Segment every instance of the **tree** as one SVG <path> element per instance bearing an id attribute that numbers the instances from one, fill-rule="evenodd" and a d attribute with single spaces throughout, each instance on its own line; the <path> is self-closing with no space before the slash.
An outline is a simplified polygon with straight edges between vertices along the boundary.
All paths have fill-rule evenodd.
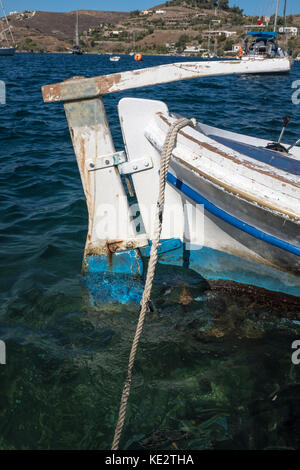
<path id="1" fill-rule="evenodd" d="M 230 9 L 229 8 L 228 0 L 219 0 L 218 3 L 218 7 L 221 9 L 226 11 Z"/>
<path id="2" fill-rule="evenodd" d="M 175 45 L 176 49 L 180 52 L 181 52 L 185 49 L 186 45 L 186 44 L 189 40 L 189 36 L 186 34 L 182 34 L 179 38 Z"/>
<path id="3" fill-rule="evenodd" d="M 136 9 L 138 10 L 134 10 L 130 12 L 130 17 L 136 17 L 140 15 L 140 10 Z"/>

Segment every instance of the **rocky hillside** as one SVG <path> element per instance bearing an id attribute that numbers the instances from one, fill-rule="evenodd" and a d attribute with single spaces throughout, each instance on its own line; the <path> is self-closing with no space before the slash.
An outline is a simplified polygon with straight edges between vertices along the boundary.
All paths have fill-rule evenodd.
<path id="1" fill-rule="evenodd" d="M 63 13 L 37 11 L 33 12 L 27 11 L 21 13 L 13 14 L 8 17 L 10 23 L 13 27 L 13 34 L 20 50 L 27 50 L 62 51 L 68 49 L 73 42 L 75 35 L 76 11 Z M 79 31 L 81 35 L 85 32 L 102 24 L 113 26 L 125 20 L 129 17 L 129 13 L 125 12 L 96 11 L 86 10 L 79 10 Z"/>
<path id="2" fill-rule="evenodd" d="M 81 46 L 86 52 L 95 53 L 111 52 L 116 53 L 128 53 L 131 49 L 146 54 L 167 54 L 181 53 L 185 50 L 189 50 L 192 55 L 194 50 L 196 55 L 208 47 L 208 30 L 223 31 L 223 34 L 216 34 L 216 40 L 212 37 L 209 46 L 216 51 L 219 55 L 228 54 L 234 45 L 239 44 L 245 31 L 245 25 L 256 24 L 259 17 L 247 17 L 239 7 L 228 7 L 228 0 L 219 0 L 217 9 L 215 0 L 171 0 L 144 11 L 120 12 L 79 10 L 79 29 Z M 59 13 L 38 11 L 32 12 L 28 11 L 9 15 L 9 21 L 12 26 L 19 51 L 67 52 L 73 44 L 75 35 L 76 12 Z M 300 34 L 298 38 L 288 37 L 288 45 L 295 55 L 300 51 Z M 300 15 L 294 15 L 288 18 L 287 25 L 296 26 L 300 29 Z M 270 28 L 273 23 L 270 19 Z"/>

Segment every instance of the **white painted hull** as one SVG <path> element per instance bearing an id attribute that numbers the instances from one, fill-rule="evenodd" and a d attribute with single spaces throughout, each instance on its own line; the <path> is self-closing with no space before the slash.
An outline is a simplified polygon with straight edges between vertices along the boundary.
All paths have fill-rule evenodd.
<path id="1" fill-rule="evenodd" d="M 170 166 L 165 211 L 166 222 L 163 228 L 163 239 L 179 239 L 183 242 L 194 246 L 189 255 L 189 266 L 208 278 L 219 277 L 247 283 L 295 294 L 300 292 L 300 187 L 299 177 L 257 161 L 229 149 L 208 137 L 202 131 L 209 135 L 211 133 L 259 147 L 265 147 L 267 141 L 220 130 L 199 123 L 197 130 L 186 128 L 179 133 Z M 147 208 L 156 202 L 157 194 L 158 174 L 154 167 L 158 168 L 161 152 L 169 126 L 176 118 L 169 115 L 167 107 L 162 103 L 143 100 L 125 99 L 120 101 L 119 110 L 127 150 L 131 159 L 136 159 L 138 154 L 151 154 L 155 162 L 153 171 L 139 173 L 132 176 L 145 224 L 147 236 L 152 237 L 150 224 L 147 227 Z M 161 257 L 163 262 L 174 264 L 184 263 L 184 257 L 179 254 L 173 256 L 171 252 Z M 219 253 L 214 262 L 203 261 L 201 253 L 201 246 L 215 253 Z M 295 160 L 300 160 L 300 148 L 295 148 L 292 155 Z M 189 227 L 193 226 L 192 218 L 199 221 L 193 227 L 193 240 L 190 240 Z M 143 119 L 138 109 L 147 110 L 148 119 Z M 133 131 L 130 124 L 134 114 L 136 123 Z M 185 209 L 183 222 L 181 219 L 182 207 Z M 172 218 L 168 213 L 171 209 L 176 215 Z M 168 225 L 172 225 L 172 234 Z M 282 244 L 277 245 L 278 239 Z"/>
<path id="2" fill-rule="evenodd" d="M 287 57 L 266 58 L 258 56 L 253 57 L 245 56 L 241 58 L 241 62 L 253 64 L 255 67 L 255 64 L 266 64 L 267 71 L 263 73 L 285 73 L 290 72 L 293 62 L 291 58 Z"/>
<path id="3" fill-rule="evenodd" d="M 287 156 L 265 148 L 267 141 L 220 130 L 199 123 L 195 129 L 189 126 L 179 131 L 168 174 L 159 261 L 189 267 L 208 279 L 226 279 L 295 295 L 300 293 L 300 193 L 299 169 L 300 149 L 295 147 Z M 43 87 L 44 100 L 50 102 L 63 101 L 88 207 L 89 226 L 84 256 L 84 272 L 89 274 L 106 273 L 138 275 L 143 272 L 143 258 L 149 256 L 150 243 L 154 236 L 154 217 L 157 207 L 161 153 L 170 126 L 179 117 L 171 115 L 163 102 L 138 99 L 122 99 L 119 104 L 119 114 L 126 152 L 116 153 L 105 112 L 101 95 L 162 83 L 198 77 L 232 74 L 268 73 L 275 63 L 273 58 L 264 60 L 218 61 L 179 63 L 118 73 L 101 77 L 71 80 Z M 289 59 L 280 59 L 273 71 L 284 72 Z M 128 193 L 133 193 L 138 205 L 134 208 L 128 199 Z M 126 190 L 121 175 L 129 174 L 130 184 Z"/>

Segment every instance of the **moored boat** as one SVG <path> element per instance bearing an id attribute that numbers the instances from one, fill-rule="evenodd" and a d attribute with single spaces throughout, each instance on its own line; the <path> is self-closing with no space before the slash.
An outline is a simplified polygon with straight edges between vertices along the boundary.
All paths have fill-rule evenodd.
<path id="1" fill-rule="evenodd" d="M 13 56 L 15 53 L 16 47 L 11 25 L 9 23 L 4 7 L 2 0 L 0 0 L 0 6 L 2 11 L 3 17 L 2 19 L 5 25 L 5 27 L 4 28 L 0 28 L 0 56 Z M 1 44 L 5 43 L 5 46 Z"/>
<path id="2" fill-rule="evenodd" d="M 0 56 L 13 56 L 15 53 L 15 48 L 13 47 L 0 47 Z"/>
<path id="3" fill-rule="evenodd" d="M 244 54 L 240 56 L 240 60 L 246 61 L 269 60 L 269 73 L 284 72 L 289 72 L 291 69 L 293 61 L 284 50 L 278 47 L 276 40 L 277 32 L 249 32 L 244 41 Z M 248 47 L 248 37 L 254 38 L 254 40 Z"/>
<path id="4" fill-rule="evenodd" d="M 293 295 L 299 295 L 300 289 L 300 148 L 282 144 L 282 136 L 287 123 L 285 119 L 283 131 L 277 143 L 217 129 L 198 122 L 195 126 L 188 123 L 179 131 L 167 174 L 166 199 L 163 212 L 163 228 L 159 251 L 159 262 L 191 268 L 208 281 L 223 280 L 254 286 Z M 119 104 L 119 114 L 126 151 L 116 152 L 113 143 L 106 117 L 101 95 L 133 88 L 195 77 L 264 72 L 269 67 L 266 61 L 227 61 L 178 63 L 88 79 L 79 79 L 74 87 L 74 80 L 43 87 L 44 100 L 50 102 L 63 100 L 89 210 L 89 227 L 84 257 L 84 271 L 87 276 L 103 272 L 132 275 L 143 275 L 143 260 L 149 257 L 153 232 L 153 215 L 157 208 L 160 162 L 169 137 L 169 131 L 181 117 L 170 113 L 164 102 L 124 97 Z M 127 194 L 133 195 L 138 205 L 132 206 Z M 124 178 L 131 181 L 128 188 L 124 188 Z"/>
<path id="5" fill-rule="evenodd" d="M 250 61 L 271 59 L 269 71 L 271 73 L 277 73 L 280 68 L 280 72 L 290 72 L 292 66 L 294 61 L 292 57 L 289 57 L 288 52 L 277 45 L 277 32 L 278 16 L 280 0 L 277 0 L 276 5 L 276 10 L 274 18 L 274 26 L 273 31 L 267 31 L 265 30 L 248 32 L 245 37 L 244 40 L 243 48 L 240 48 L 238 56 L 239 60 Z M 284 24 L 286 24 L 286 6 L 287 0 L 284 1 Z M 264 28 L 266 27 L 261 20 L 258 20 L 259 27 Z M 249 40 L 253 41 L 249 44 Z"/>

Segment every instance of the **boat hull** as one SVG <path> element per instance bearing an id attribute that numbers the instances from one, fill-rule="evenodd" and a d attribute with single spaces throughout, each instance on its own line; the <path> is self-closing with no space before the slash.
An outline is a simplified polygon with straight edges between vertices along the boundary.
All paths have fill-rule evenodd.
<path id="1" fill-rule="evenodd" d="M 241 58 L 241 61 L 244 62 L 251 64 L 256 64 L 260 63 L 261 64 L 266 63 L 267 65 L 267 70 L 263 73 L 286 73 L 290 72 L 291 69 L 293 64 L 293 60 L 292 59 L 288 57 L 284 57 L 268 58 L 257 56 L 253 57 L 245 56 Z"/>
<path id="2" fill-rule="evenodd" d="M 214 129 L 204 132 L 200 123 L 194 128 L 190 123 L 178 132 L 167 177 L 159 258 L 159 262 L 189 268 L 200 274 L 204 279 L 232 281 L 293 295 L 299 295 L 300 289 L 299 265 L 300 253 L 299 227 L 300 223 L 299 199 L 300 149 L 294 148 L 286 159 L 266 146 L 266 141 L 227 133 Z M 83 272 L 94 286 L 96 277 L 125 275 L 135 279 L 143 274 L 144 262 L 150 255 L 151 241 L 156 235 L 153 214 L 157 214 L 160 164 L 171 126 L 176 123 L 179 116 L 170 114 L 166 105 L 158 101 L 127 98 L 121 100 L 118 107 L 121 126 L 126 151 L 116 152 L 101 97 L 103 94 L 161 83 L 203 76 L 224 75 L 228 73 L 269 73 L 273 59 L 254 61 L 210 62 L 174 64 L 86 79 L 58 84 L 43 87 L 44 100 L 50 102 L 63 101 L 88 207 L 89 225 L 84 255 Z M 285 60 L 281 58 L 276 71 L 283 72 Z M 106 284 L 110 290 L 111 284 L 109 278 Z"/>
<path id="3" fill-rule="evenodd" d="M 221 279 L 259 287 L 296 296 L 300 294 L 300 243 L 299 218 L 293 216 L 292 210 L 297 211 L 297 204 L 292 209 L 292 201 L 299 199 L 299 177 L 292 175 L 289 180 L 286 172 L 261 162 L 252 163 L 252 159 L 245 157 L 235 161 L 233 152 L 215 142 L 215 147 L 210 144 L 211 140 L 200 132 L 191 131 L 190 135 L 185 129 L 179 133 L 167 177 L 167 199 L 165 205 L 166 218 L 170 220 L 168 213 L 169 206 L 175 207 L 174 227 L 173 234 L 169 232 L 163 241 L 159 262 L 190 268 L 200 274 L 203 278 L 213 280 Z M 125 117 L 129 110 L 127 105 L 131 105 L 131 111 L 139 118 L 140 126 L 144 124 L 136 109 L 134 100 L 125 100 L 119 107 L 126 146 L 133 159 L 137 158 L 135 152 L 140 153 L 142 147 L 148 153 L 152 150 L 145 143 L 145 138 L 154 150 L 153 159 L 159 162 L 162 148 L 169 126 L 174 121 L 174 117 L 168 121 L 166 110 L 163 106 L 157 107 L 157 113 L 141 132 L 142 138 L 138 137 L 139 133 L 135 127 L 134 132 L 129 130 L 130 120 Z M 146 181 L 146 172 L 132 177 L 141 206 L 149 206 L 149 198 L 143 189 L 152 187 Z M 217 177 L 218 164 L 221 172 L 227 172 L 233 186 L 224 185 Z M 245 178 L 245 192 L 236 193 L 234 186 L 238 178 Z M 247 144 L 254 141 L 260 152 L 266 141 L 240 136 Z M 180 233 L 179 222 L 180 207 L 184 208 L 184 231 Z M 270 204 L 272 197 L 276 197 L 292 211 L 280 209 L 279 204 Z M 255 190 L 259 191 L 260 181 L 265 189 L 265 195 L 260 194 L 255 199 Z M 226 137 L 239 139 L 238 135 L 224 132 Z M 147 257 L 149 249 L 141 248 L 142 257 Z M 205 164 L 204 157 L 212 154 L 210 164 Z M 219 131 L 204 126 L 209 134 Z M 247 178 L 252 192 L 247 192 Z M 153 183 L 155 172 L 149 178 Z M 178 246 L 170 244 L 177 239 Z M 199 160 L 198 168 L 193 162 Z M 149 228 L 146 223 L 146 230 L 149 235 Z M 143 110 L 147 100 L 143 100 Z"/>
<path id="4" fill-rule="evenodd" d="M 178 248 L 159 255 L 159 262 L 166 264 L 173 264 L 194 270 L 207 280 L 216 280 L 221 279 L 264 288 L 269 290 L 282 292 L 292 295 L 300 295 L 300 257 L 268 242 L 268 233 L 256 229 L 261 226 L 275 235 L 284 222 L 274 216 L 254 206 L 247 210 L 245 202 L 236 200 L 234 196 L 227 198 L 211 190 L 205 182 L 200 185 L 198 181 L 196 192 L 191 186 L 191 179 L 186 183 L 185 175 L 177 169 L 176 178 L 172 173 L 168 173 L 168 181 L 179 193 L 185 207 L 192 203 L 197 211 L 196 206 L 197 202 L 203 215 L 198 239 L 204 244 L 190 243 L 190 239 L 182 241 Z M 285 246 L 294 246 L 295 240 L 294 233 L 296 233 L 295 227 L 286 227 L 285 238 L 292 241 Z M 220 209 L 223 204 L 231 208 L 231 214 Z M 242 212 L 247 214 L 247 222 L 238 218 Z M 210 201 L 219 201 L 219 206 L 215 205 Z M 262 236 L 258 239 L 256 231 Z M 249 227 L 255 230 L 250 232 Z M 263 235 L 267 236 L 266 242 Z"/>
<path id="5" fill-rule="evenodd" d="M 0 56 L 13 56 L 15 53 L 15 48 L 13 47 L 6 47 L 8 48 L 3 47 L 1 48 L 0 49 Z"/>

